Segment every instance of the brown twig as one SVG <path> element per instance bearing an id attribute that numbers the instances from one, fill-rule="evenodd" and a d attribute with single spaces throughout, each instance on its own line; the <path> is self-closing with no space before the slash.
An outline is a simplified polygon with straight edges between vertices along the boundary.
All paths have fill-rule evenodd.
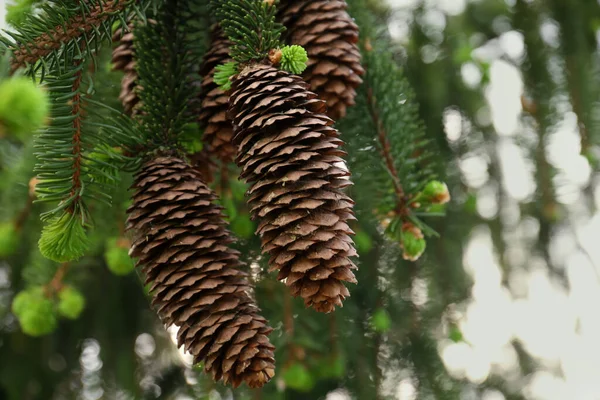
<path id="1" fill-rule="evenodd" d="M 82 153 L 81 132 L 82 126 L 81 115 L 82 111 L 81 106 L 81 94 L 79 90 L 82 82 L 82 70 L 80 70 L 76 73 L 72 88 L 74 94 L 72 101 L 72 114 L 74 117 L 73 124 L 74 132 L 72 141 L 73 147 L 73 154 L 75 158 L 73 162 L 73 171 L 71 196 L 76 195 L 77 197 L 73 203 L 76 204 L 79 197 L 78 193 L 81 186 L 81 173 Z M 74 64 L 77 68 L 83 61 L 79 60 Z"/>
<path id="2" fill-rule="evenodd" d="M 44 288 L 45 290 L 46 296 L 50 297 L 59 292 L 62 288 L 63 284 L 63 280 L 65 276 L 68 271 L 70 264 L 68 263 L 63 263 L 58 268 L 50 282 L 47 283 Z"/>
<path id="3" fill-rule="evenodd" d="M 127 1 L 111 0 L 93 6 L 86 15 L 80 14 L 76 15 L 64 24 L 58 25 L 50 32 L 42 34 L 30 42 L 21 44 L 11 49 L 13 53 L 13 57 L 11 61 L 11 73 L 28 64 L 34 64 L 40 59 L 59 49 L 66 42 L 89 35 L 111 16 L 124 10 L 131 2 Z"/>

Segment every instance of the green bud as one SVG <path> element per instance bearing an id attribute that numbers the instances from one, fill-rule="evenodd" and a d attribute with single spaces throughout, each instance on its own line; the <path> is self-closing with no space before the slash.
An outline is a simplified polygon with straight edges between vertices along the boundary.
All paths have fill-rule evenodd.
<path id="1" fill-rule="evenodd" d="M 21 139 L 25 139 L 38 129 L 43 126 L 48 115 L 49 105 L 47 95 L 44 90 L 34 84 L 30 79 L 23 77 L 11 78 L 0 83 L 0 125 L 6 129 L 8 134 L 12 134 Z"/>
<path id="2" fill-rule="evenodd" d="M 114 237 L 107 240 L 106 248 L 104 254 L 105 261 L 110 271 L 116 275 L 121 276 L 127 275 L 133 271 L 135 267 L 134 262 L 128 253 L 128 246 L 125 244 L 123 239 Z"/>
<path id="3" fill-rule="evenodd" d="M 284 46 L 281 50 L 281 69 L 289 72 L 295 74 L 301 74 L 305 70 L 307 66 L 308 56 L 306 50 L 302 46 L 296 45 L 290 46 Z"/>
<path id="4" fill-rule="evenodd" d="M 392 322 L 390 316 L 384 308 L 380 308 L 375 311 L 371 317 L 370 322 L 371 326 L 373 330 L 380 333 L 384 333 L 390 330 Z"/>
<path id="5" fill-rule="evenodd" d="M 448 188 L 446 184 L 439 181 L 435 180 L 429 182 L 425 187 L 422 193 L 422 200 L 428 201 L 434 204 L 442 204 L 446 203 L 450 200 L 450 196 Z"/>
<path id="6" fill-rule="evenodd" d="M 314 379 L 306 367 L 302 364 L 298 363 L 294 363 L 285 370 L 283 374 L 283 379 L 287 387 L 298 391 L 302 391 L 306 392 L 311 390 L 315 383 Z"/>
<path id="7" fill-rule="evenodd" d="M 85 306 L 85 299 L 81 292 L 74 288 L 69 286 L 62 289 L 59 293 L 58 297 L 59 301 L 58 306 L 58 310 L 61 315 L 69 319 L 77 319 L 83 310 Z"/>
<path id="8" fill-rule="evenodd" d="M 54 331 L 57 325 L 57 317 L 54 302 L 45 296 L 42 286 L 38 286 L 19 293 L 13 301 L 12 310 L 20 322 L 21 326 L 23 332 L 31 336 L 40 336 L 48 334 Z"/>
<path id="9" fill-rule="evenodd" d="M 227 62 L 229 63 L 222 64 L 215 67 L 214 77 L 213 78 L 215 83 L 220 86 L 223 91 L 228 91 L 231 87 L 231 79 L 238 71 L 238 64 L 235 62 Z"/>
<path id="10" fill-rule="evenodd" d="M 10 256 L 14 254 L 18 247 L 19 242 L 19 238 L 18 233 L 15 226 L 13 222 L 7 222 L 0 224 L 0 258 L 5 258 Z"/>
<path id="11" fill-rule="evenodd" d="M 426 242 L 420 229 L 415 226 L 411 224 L 405 224 L 402 229 L 401 238 L 401 246 L 403 250 L 403 258 L 407 260 L 414 261 L 420 258 L 424 251 L 426 247 Z"/>

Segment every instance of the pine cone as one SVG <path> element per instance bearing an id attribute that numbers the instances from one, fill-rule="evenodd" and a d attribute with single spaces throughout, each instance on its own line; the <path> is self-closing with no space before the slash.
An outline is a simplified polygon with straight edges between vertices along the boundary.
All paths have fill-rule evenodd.
<path id="1" fill-rule="evenodd" d="M 261 238 L 263 250 L 271 255 L 269 262 L 272 270 L 279 270 L 278 279 L 284 280 L 294 296 L 303 296 L 306 305 L 322 312 L 331 312 L 349 293 L 342 281 L 357 283 L 351 270 L 356 268 L 349 257 L 357 255 L 349 235 L 353 233 L 346 222 L 354 217 L 352 211 L 353 201 L 341 191 L 351 184 L 341 156 L 346 154 L 339 148 L 342 143 L 338 138 L 338 132 L 332 127 L 333 121 L 323 114 L 326 106 L 324 101 L 317 99 L 317 95 L 307 90 L 307 85 L 301 78 L 265 65 L 247 67 L 234 79 L 230 101 L 229 115 L 235 125 L 233 142 L 238 148 L 237 164 L 242 168 L 241 177 L 251 183 L 248 193 L 253 218 L 260 220 L 257 231 Z"/>
<path id="2" fill-rule="evenodd" d="M 138 77 L 136 69 L 136 63 L 134 57 L 134 43 L 133 24 L 129 24 L 129 32 L 124 32 L 122 28 L 117 29 L 113 35 L 113 42 L 119 43 L 117 47 L 113 49 L 112 58 L 113 70 L 123 71 L 124 75 L 121 81 L 121 90 L 119 95 L 119 99 L 123 105 L 124 111 L 127 115 L 132 115 L 136 113 L 136 106 L 139 102 L 139 98 L 136 92 L 137 82 Z"/>
<path id="3" fill-rule="evenodd" d="M 311 90 L 318 94 L 321 99 L 325 100 L 328 106 L 328 115 L 336 121 L 346 115 L 346 108 L 355 104 L 356 93 L 355 89 L 363 80 L 359 77 L 365 73 L 360 62 L 360 52 L 356 44 L 358 40 L 358 27 L 346 11 L 347 5 L 344 0 L 283 0 L 280 7 L 279 16 L 280 21 L 287 27 L 286 38 L 288 43 L 303 46 L 307 52 L 309 57 L 307 68 L 303 74 L 306 81 L 310 84 Z"/>
<path id="4" fill-rule="evenodd" d="M 231 43 L 224 35 L 220 28 L 216 25 L 213 29 L 212 36 L 211 47 L 204 57 L 203 63 L 200 69 L 200 73 L 203 77 L 200 93 L 200 97 L 202 106 L 202 111 L 199 116 L 199 122 L 205 128 L 204 135 L 204 142 L 209 146 L 209 151 L 225 162 L 231 162 L 235 156 L 236 151 L 235 147 L 231 144 L 231 140 L 233 133 L 231 122 L 227 117 L 228 100 L 229 96 L 213 81 L 214 68 L 219 65 L 232 61 L 229 55 L 229 48 Z"/>
<path id="5" fill-rule="evenodd" d="M 146 284 L 150 283 L 153 303 L 165 325 L 178 325 L 178 344 L 194 355 L 194 362 L 205 361 L 205 369 L 216 381 L 222 379 L 236 387 L 244 380 L 250 387 L 261 387 L 274 376 L 273 347 L 266 336 L 272 331 L 248 294 L 250 288 L 246 273 L 239 270 L 239 253 L 229 248 L 232 238 L 226 229 L 221 209 L 213 203 L 216 196 L 200 179 L 199 173 L 183 161 L 175 157 L 166 156 L 147 161 L 135 178 L 133 204 L 130 208 L 127 229 L 134 231 L 130 254 L 138 258 L 137 265 L 145 275 Z"/>

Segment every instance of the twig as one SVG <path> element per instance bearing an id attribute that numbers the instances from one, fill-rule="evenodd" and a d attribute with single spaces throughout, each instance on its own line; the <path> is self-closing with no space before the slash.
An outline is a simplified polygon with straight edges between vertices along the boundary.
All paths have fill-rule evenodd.
<path id="1" fill-rule="evenodd" d="M 73 187 L 71 191 L 71 196 L 76 195 L 77 197 L 73 203 L 74 205 L 80 197 L 78 193 L 81 186 L 81 165 L 82 159 L 81 136 L 81 94 L 79 90 L 82 79 L 82 71 L 81 69 L 75 74 L 75 79 L 72 86 L 74 95 L 72 102 L 72 115 L 74 116 L 73 125 L 74 131 L 72 143 L 73 143 L 73 154 L 75 157 L 73 164 L 73 169 L 74 171 L 72 179 Z M 74 64 L 77 68 L 83 61 L 79 60 Z"/>
<path id="2" fill-rule="evenodd" d="M 63 263 L 58 268 L 50 282 L 44 286 L 46 296 L 49 297 L 59 292 L 62 288 L 63 284 L 63 280 L 65 276 L 68 271 L 70 264 L 68 263 Z"/>

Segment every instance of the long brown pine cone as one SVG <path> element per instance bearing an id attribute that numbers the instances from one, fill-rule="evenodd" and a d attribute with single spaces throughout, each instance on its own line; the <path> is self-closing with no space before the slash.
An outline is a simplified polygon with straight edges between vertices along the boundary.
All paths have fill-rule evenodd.
<path id="1" fill-rule="evenodd" d="M 303 76 L 310 85 L 311 90 L 318 94 L 328 104 L 328 115 L 335 120 L 345 117 L 347 107 L 355 104 L 356 88 L 363 80 L 359 77 L 365 73 L 360 61 L 361 57 L 359 49 L 356 44 L 358 40 L 358 27 L 346 10 L 347 5 L 345 0 L 282 0 L 279 12 L 279 19 L 287 29 L 286 34 L 286 42 L 303 46 L 308 53 L 309 59 Z"/>
<path id="2" fill-rule="evenodd" d="M 152 301 L 164 323 L 178 326 L 178 346 L 182 346 L 194 356 L 194 363 L 204 361 L 206 371 L 211 373 L 216 382 L 221 379 L 237 388 L 243 380 L 252 388 L 262 386 L 274 376 L 274 349 L 267 336 L 272 331 L 249 295 L 250 286 L 246 274 L 240 270 L 239 253 L 227 247 L 233 241 L 225 226 L 221 209 L 214 204 L 216 196 L 202 181 L 198 172 L 181 159 L 171 156 L 162 156 L 146 162 L 136 176 L 134 184 L 133 204 L 128 211 L 127 229 L 133 232 L 131 255 L 139 258 L 136 264 L 144 274 L 146 284 L 151 284 Z"/>
<path id="3" fill-rule="evenodd" d="M 210 49 L 205 55 L 200 69 L 200 73 L 203 77 L 200 90 L 200 97 L 202 109 L 198 119 L 202 127 L 204 127 L 204 142 L 208 147 L 210 153 L 214 154 L 221 160 L 225 162 L 232 162 L 237 151 L 231 142 L 233 131 L 232 125 L 227 116 L 228 102 L 229 96 L 213 81 L 214 69 L 218 65 L 233 61 L 229 56 L 229 50 L 231 43 L 224 35 L 221 29 L 215 24 L 212 33 L 212 37 Z"/>
<path id="4" fill-rule="evenodd" d="M 347 221 L 354 218 L 352 210 L 353 202 L 341 189 L 352 184 L 341 157 L 346 153 L 340 149 L 341 141 L 331 119 L 322 113 L 327 109 L 324 101 L 317 99 L 317 95 L 307 90 L 307 84 L 299 77 L 266 65 L 256 65 L 245 68 L 234 80 L 231 93 L 229 115 L 234 125 L 234 143 L 238 149 L 236 161 L 242 169 L 241 177 L 252 184 L 248 191 L 252 217 L 259 220 L 257 231 L 261 238 L 263 251 L 270 254 L 269 262 L 272 270 L 279 270 L 278 279 L 284 280 L 294 296 L 303 296 L 306 305 L 322 312 L 333 311 L 349 293 L 343 282 L 357 283 L 351 270 L 356 268 L 350 257 L 357 255 L 349 235 L 354 233 L 349 227 Z"/>
<path id="5" fill-rule="evenodd" d="M 119 98 L 127 115 L 132 115 L 136 113 L 137 106 L 140 100 L 136 91 L 138 77 L 136 69 L 136 62 L 134 58 L 135 51 L 134 46 L 133 24 L 130 24 L 126 33 L 122 28 L 118 28 L 114 33 L 112 38 L 113 42 L 119 44 L 113 49 L 112 56 L 112 70 L 124 71 L 124 75 L 121 81 L 121 88 Z"/>

